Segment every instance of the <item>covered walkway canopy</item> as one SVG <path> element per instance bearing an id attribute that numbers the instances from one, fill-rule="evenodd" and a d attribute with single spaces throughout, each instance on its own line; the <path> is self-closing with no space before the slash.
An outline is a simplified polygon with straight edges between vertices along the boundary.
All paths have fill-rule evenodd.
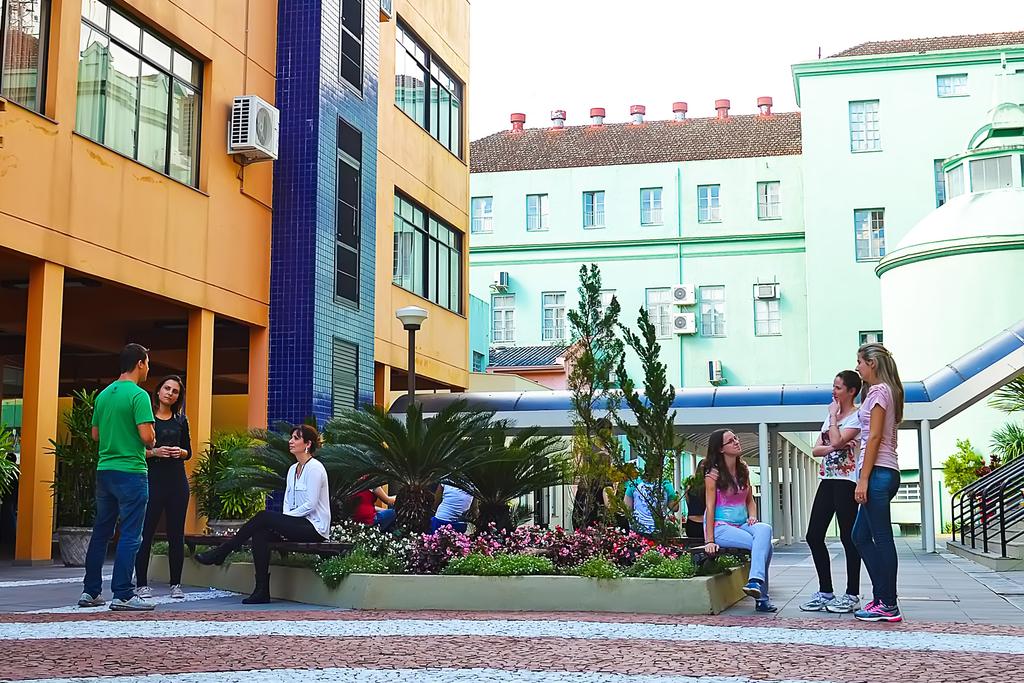
<path id="1" fill-rule="evenodd" d="M 679 389 L 672 406 L 676 411 L 675 425 L 680 432 L 697 436 L 726 425 L 738 432 L 756 433 L 762 484 L 761 491 L 762 509 L 773 510 L 774 481 L 770 433 L 817 431 L 822 421 L 823 409 L 831 400 L 831 384 L 800 385 L 784 384 L 772 386 L 744 386 Z M 919 439 L 919 466 L 922 473 L 932 472 L 930 429 L 948 420 L 984 398 L 1024 371 L 1024 319 L 920 381 L 904 382 L 906 400 L 902 429 L 916 429 Z M 428 416 L 459 400 L 466 400 L 470 409 L 494 411 L 496 419 L 508 419 L 521 427 L 536 425 L 558 434 L 571 434 L 572 411 L 569 391 L 538 391 L 534 392 L 462 393 L 421 395 L 416 397 Z M 934 496 L 931 476 L 923 475 L 921 479 L 922 534 L 925 551 L 934 551 L 935 533 L 933 512 Z M 405 413 L 409 397 L 403 396 L 394 403 L 390 412 Z M 635 421 L 632 411 L 622 408 L 618 415 L 627 422 Z"/>

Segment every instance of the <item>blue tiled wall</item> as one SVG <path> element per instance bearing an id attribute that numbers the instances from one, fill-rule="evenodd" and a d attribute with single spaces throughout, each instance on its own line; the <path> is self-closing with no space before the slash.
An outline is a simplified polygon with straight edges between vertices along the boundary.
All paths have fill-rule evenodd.
<path id="1" fill-rule="evenodd" d="M 359 346 L 359 404 L 373 402 L 373 352 L 378 70 L 379 56 L 379 10 L 375 2 L 365 2 L 364 33 L 364 88 L 359 95 L 341 81 L 339 70 L 340 0 L 279 0 L 277 105 L 281 112 L 281 145 L 274 176 L 274 210 L 271 263 L 269 419 L 296 422 L 313 415 L 321 425 L 332 415 L 331 339 L 337 337 Z M 337 122 L 339 116 L 362 132 L 362 188 L 360 302 L 358 307 L 334 300 Z"/>

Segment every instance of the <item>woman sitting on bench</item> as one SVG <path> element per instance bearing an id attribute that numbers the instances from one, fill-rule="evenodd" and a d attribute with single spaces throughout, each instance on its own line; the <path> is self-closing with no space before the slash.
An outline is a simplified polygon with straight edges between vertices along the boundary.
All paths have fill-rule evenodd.
<path id="1" fill-rule="evenodd" d="M 722 548 L 741 548 L 751 551 L 750 581 L 742 588 L 745 594 L 755 599 L 755 609 L 759 612 L 775 612 L 777 608 L 771 603 L 768 593 L 768 571 L 772 555 L 772 529 L 770 525 L 759 522 L 748 470 L 742 459 L 742 448 L 739 438 L 730 430 L 720 429 L 710 434 L 706 462 L 705 490 L 706 496 L 705 529 L 705 552 L 713 556 Z"/>
<path id="2" fill-rule="evenodd" d="M 230 553 L 241 548 L 249 540 L 251 544 L 255 568 L 255 588 L 253 594 L 241 601 L 245 604 L 261 604 L 270 602 L 269 543 L 273 540 L 304 542 L 324 542 L 329 538 L 330 510 L 328 479 L 325 467 L 313 456 L 319 444 L 319 435 L 316 429 L 308 425 L 301 425 L 293 429 L 289 442 L 289 450 L 297 461 L 287 471 L 283 513 L 263 510 L 240 528 L 233 538 L 218 547 L 196 555 L 195 559 L 203 565 L 222 564 Z"/>

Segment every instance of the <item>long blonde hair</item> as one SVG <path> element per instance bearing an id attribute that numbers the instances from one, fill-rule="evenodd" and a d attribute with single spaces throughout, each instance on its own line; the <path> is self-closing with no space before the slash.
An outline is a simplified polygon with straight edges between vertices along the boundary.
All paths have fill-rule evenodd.
<path id="1" fill-rule="evenodd" d="M 858 355 L 868 362 L 874 362 L 877 384 L 887 384 L 892 394 L 896 427 L 903 421 L 905 395 L 903 386 L 892 354 L 881 343 L 868 343 L 861 346 L 858 350 Z M 870 386 L 865 382 L 862 389 L 861 402 L 865 399 Z"/>

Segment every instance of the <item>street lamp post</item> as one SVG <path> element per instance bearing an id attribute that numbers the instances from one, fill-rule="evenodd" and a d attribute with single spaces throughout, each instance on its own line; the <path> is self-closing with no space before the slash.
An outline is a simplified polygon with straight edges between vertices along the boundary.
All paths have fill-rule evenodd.
<path id="1" fill-rule="evenodd" d="M 414 400 L 416 375 L 415 364 L 415 335 L 429 314 L 425 309 L 415 306 L 407 306 L 396 310 L 396 317 L 402 322 L 404 329 L 409 332 L 408 347 L 408 391 L 409 405 L 411 406 Z"/>

